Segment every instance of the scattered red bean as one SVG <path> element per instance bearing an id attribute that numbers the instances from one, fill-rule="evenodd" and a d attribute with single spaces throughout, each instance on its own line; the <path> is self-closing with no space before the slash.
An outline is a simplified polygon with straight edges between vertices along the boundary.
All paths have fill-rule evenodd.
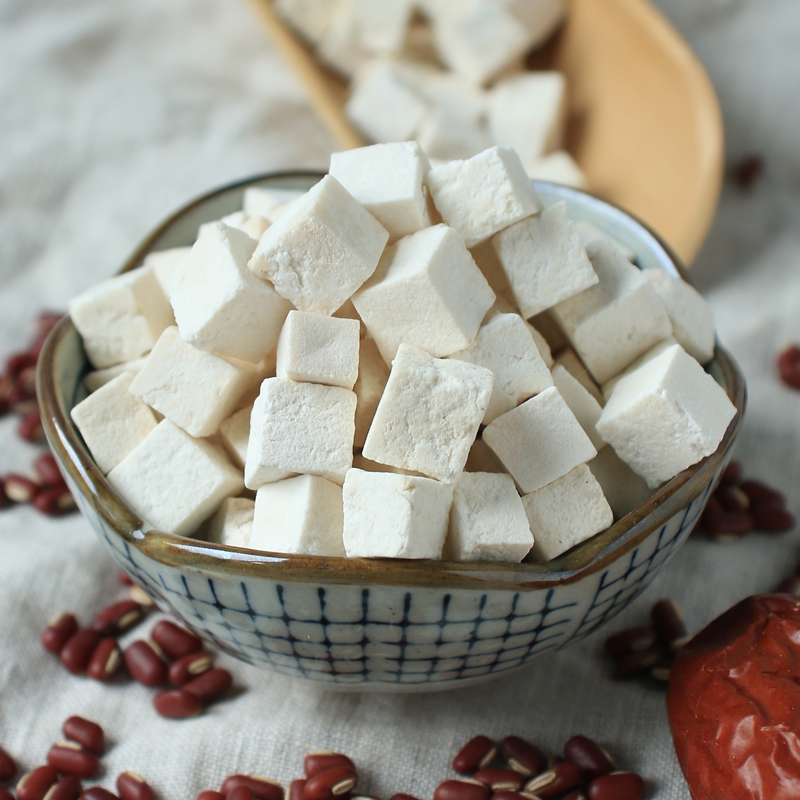
<path id="1" fill-rule="evenodd" d="M 246 775 L 236 774 L 228 777 L 222 784 L 221 791 L 226 797 L 235 789 L 242 786 L 250 789 L 258 800 L 283 800 L 283 789 L 281 785 L 269 778 L 258 775 Z"/>
<path id="2" fill-rule="evenodd" d="M 117 636 L 132 628 L 144 618 L 144 611 L 139 604 L 131 600 L 124 600 L 115 603 L 99 612 L 92 621 L 91 628 L 106 636 Z"/>
<path id="3" fill-rule="evenodd" d="M 12 353 L 6 360 L 5 369 L 6 375 L 13 379 L 18 377 L 26 369 L 36 366 L 36 357 L 32 354 L 28 352 Z"/>
<path id="4" fill-rule="evenodd" d="M 494 759 L 497 753 L 497 748 L 494 742 L 486 736 L 479 735 L 467 742 L 456 755 L 452 762 L 453 771 L 463 774 L 471 774 L 480 769 L 487 767 Z"/>
<path id="5" fill-rule="evenodd" d="M 721 485 L 733 484 L 737 484 L 741 481 L 743 472 L 741 462 L 735 460 L 731 460 L 721 475 L 720 482 Z"/>
<path id="6" fill-rule="evenodd" d="M 58 773 L 54 768 L 48 765 L 44 765 L 37 768 L 30 772 L 25 774 L 16 785 L 16 789 L 18 800 L 42 800 L 48 791 L 58 781 Z"/>
<path id="7" fill-rule="evenodd" d="M 586 796 L 582 790 L 578 789 L 564 796 L 561 800 L 587 800 Z"/>
<path id="8" fill-rule="evenodd" d="M 89 751 L 97 755 L 102 755 L 104 751 L 104 733 L 103 729 L 99 724 L 79 716 L 72 716 L 65 721 L 62 730 L 65 737 L 70 740 L 79 743 Z"/>
<path id="9" fill-rule="evenodd" d="M 182 689 L 175 689 L 161 692 L 155 696 L 153 703 L 156 710 L 163 717 L 174 719 L 182 719 L 196 716 L 203 712 L 203 704 L 198 698 Z"/>
<path id="10" fill-rule="evenodd" d="M 207 671 L 212 668 L 214 660 L 213 655 L 203 652 L 199 652 L 185 656 L 171 664 L 168 671 L 169 682 L 176 686 L 183 686 L 197 676 Z"/>
<path id="11" fill-rule="evenodd" d="M 246 786 L 238 786 L 226 795 L 226 800 L 255 800 L 255 796 L 251 789 Z"/>
<path id="12" fill-rule="evenodd" d="M 133 586 L 134 582 L 130 576 L 123 570 L 119 570 L 117 577 L 119 582 L 124 585 Z"/>
<path id="13" fill-rule="evenodd" d="M 285 800 L 304 800 L 304 788 L 307 782 L 305 779 L 297 779 L 291 782 L 285 795 Z"/>
<path id="14" fill-rule="evenodd" d="M 477 771 L 472 777 L 482 783 L 490 787 L 494 792 L 505 791 L 519 791 L 525 783 L 525 776 L 518 772 L 512 769 L 494 769 L 489 768 Z"/>
<path id="15" fill-rule="evenodd" d="M 491 800 L 528 800 L 525 795 L 515 791 L 507 790 L 501 790 L 495 792 L 492 796 Z"/>
<path id="16" fill-rule="evenodd" d="M 568 761 L 582 769 L 588 779 L 609 773 L 614 770 L 614 763 L 606 751 L 596 742 L 582 735 L 576 735 L 569 739 L 564 746 L 564 753 Z"/>
<path id="17" fill-rule="evenodd" d="M 448 780 L 438 785 L 434 794 L 434 800 L 488 800 L 492 797 L 492 792 L 490 788 L 482 784 L 468 780 L 460 779 Z"/>
<path id="18" fill-rule="evenodd" d="M 524 775 L 536 775 L 545 769 L 547 761 L 545 755 L 536 747 L 518 736 L 506 736 L 501 743 L 501 751 L 509 766 L 514 770 Z"/>
<path id="19" fill-rule="evenodd" d="M 224 795 L 220 792 L 213 790 L 205 790 L 199 793 L 196 800 L 226 800 Z"/>
<path id="20" fill-rule="evenodd" d="M 83 674 L 86 670 L 96 647 L 102 637 L 99 633 L 90 629 L 77 631 L 64 645 L 60 652 L 60 658 L 62 663 L 67 669 L 75 674 Z"/>
<path id="21" fill-rule="evenodd" d="M 782 507 L 785 503 L 785 498 L 780 492 L 768 486 L 762 482 L 754 480 L 746 480 L 741 482 L 740 487 L 743 492 L 754 506 L 773 506 Z"/>
<path id="22" fill-rule="evenodd" d="M 657 663 L 663 657 L 663 652 L 660 646 L 655 646 L 645 650 L 632 652 L 627 654 L 616 660 L 613 675 L 617 679 L 626 679 L 646 672 Z"/>
<path id="23" fill-rule="evenodd" d="M 116 639 L 112 637 L 101 639 L 92 655 L 87 668 L 87 675 L 96 680 L 103 682 L 110 680 L 118 671 L 122 664 L 122 652 Z"/>
<path id="24" fill-rule="evenodd" d="M 583 778 L 583 770 L 568 760 L 555 765 L 552 769 L 529 780 L 525 785 L 524 789 L 526 793 L 534 794 L 541 800 L 547 800 L 558 797 L 579 785 Z"/>
<path id="25" fill-rule="evenodd" d="M 777 362 L 780 379 L 788 386 L 795 389 L 800 389 L 800 346 L 796 345 L 792 345 L 782 352 L 779 356 Z"/>
<path id="26" fill-rule="evenodd" d="M 35 443 L 45 441 L 44 430 L 39 410 L 36 406 L 36 400 L 32 399 L 26 402 L 21 401 L 12 406 L 12 410 L 24 414 L 17 427 L 17 434 L 24 440 Z"/>
<path id="27" fill-rule="evenodd" d="M 46 515 L 54 517 L 62 516 L 75 510 L 77 506 L 74 498 L 69 489 L 64 486 L 45 489 L 37 493 L 33 499 L 32 504 L 37 510 Z"/>
<path id="28" fill-rule="evenodd" d="M 146 686 L 155 687 L 161 686 L 167 680 L 167 666 L 150 641 L 138 640 L 128 646 L 123 652 L 123 657 L 126 668 L 133 678 Z"/>
<path id="29" fill-rule="evenodd" d="M 720 503 L 725 511 L 733 513 L 746 513 L 750 507 L 750 499 L 740 487 L 733 485 L 723 485 L 718 488 L 714 494 L 714 496 Z"/>
<path id="30" fill-rule="evenodd" d="M 204 703 L 214 701 L 223 695 L 232 686 L 232 676 L 229 671 L 221 668 L 214 668 L 205 672 L 184 685 L 183 690 L 195 696 Z"/>
<path id="31" fill-rule="evenodd" d="M 33 469 L 40 484 L 46 487 L 65 486 L 65 481 L 61 473 L 56 460 L 52 453 L 47 452 L 39 456 L 34 460 Z"/>
<path id="32" fill-rule="evenodd" d="M 346 766 L 338 766 L 321 773 L 308 780 L 304 788 L 304 800 L 328 800 L 350 793 L 357 783 L 358 779 L 356 771 Z"/>
<path id="33" fill-rule="evenodd" d="M 765 171 L 765 163 L 763 157 L 757 154 L 750 154 L 745 156 L 732 167 L 731 172 L 731 176 L 737 185 L 744 190 L 750 190 L 762 179 Z"/>
<path id="34" fill-rule="evenodd" d="M 800 596 L 800 577 L 795 576 L 784 579 L 778 586 L 776 590 L 777 593 L 783 593 L 790 594 L 794 596 Z"/>
<path id="35" fill-rule="evenodd" d="M 653 626 L 647 625 L 623 630 L 608 637 L 605 642 L 605 649 L 608 655 L 614 658 L 618 658 L 628 653 L 647 650 L 654 646 L 656 642 L 656 634 Z"/>
<path id="36" fill-rule="evenodd" d="M 656 634 L 662 643 L 668 646 L 676 640 L 684 639 L 688 633 L 681 613 L 677 605 L 671 599 L 662 599 L 655 603 L 651 610 L 651 617 Z"/>
<path id="37" fill-rule="evenodd" d="M 78 623 L 75 617 L 69 612 L 61 612 L 49 622 L 41 636 L 41 642 L 44 648 L 50 652 L 55 654 L 59 653 L 66 643 L 78 630 Z"/>
<path id="38" fill-rule="evenodd" d="M 119 800 L 116 794 L 108 790 L 98 786 L 88 788 L 80 795 L 80 800 Z"/>
<path id="39" fill-rule="evenodd" d="M 117 789 L 121 800 L 156 800 L 156 796 L 154 791 L 141 775 L 133 771 L 128 770 L 119 775 L 116 782 Z"/>
<path id="40" fill-rule="evenodd" d="M 304 771 L 307 778 L 312 778 L 335 767 L 346 767 L 356 772 L 356 768 L 353 762 L 348 756 L 338 753 L 326 751 L 318 751 L 307 754 L 304 759 Z"/>
<path id="41" fill-rule="evenodd" d="M 404 793 L 396 793 L 390 797 L 389 800 L 421 800 L 415 796 Z"/>
<path id="42" fill-rule="evenodd" d="M 6 476 L 4 483 L 4 489 L 6 497 L 14 503 L 23 504 L 30 503 L 40 490 L 39 485 L 25 476 L 13 473 Z"/>
<path id="43" fill-rule="evenodd" d="M 171 659 L 179 659 L 187 655 L 198 652 L 203 648 L 201 639 L 189 631 L 167 620 L 161 620 L 154 627 L 151 633 L 152 638 Z"/>
<path id="44" fill-rule="evenodd" d="M 794 516 L 789 512 L 784 509 L 776 508 L 763 508 L 754 510 L 753 517 L 756 529 L 767 532 L 778 533 L 784 533 L 794 528 L 796 522 Z"/>
<path id="45" fill-rule="evenodd" d="M 67 775 L 61 779 L 49 789 L 45 795 L 44 800 L 78 800 L 83 790 L 82 784 L 79 778 L 71 775 Z"/>
<path id="46" fill-rule="evenodd" d="M 704 514 L 703 521 L 705 530 L 711 537 L 721 541 L 736 541 L 742 536 L 754 530 L 754 521 L 751 515 L 744 513 L 724 511 L 718 514 Z"/>
<path id="47" fill-rule="evenodd" d="M 129 590 L 129 598 L 135 602 L 139 603 L 143 608 L 152 609 L 155 605 L 155 603 L 151 597 L 142 589 L 136 585 L 132 585 Z"/>
<path id="48" fill-rule="evenodd" d="M 73 775 L 79 778 L 92 778 L 96 776 L 99 770 L 99 762 L 95 756 L 76 742 L 70 741 L 62 741 L 55 744 L 50 748 L 47 758 L 48 764 L 62 774 Z"/>
<path id="49" fill-rule="evenodd" d="M 642 778 L 636 773 L 620 771 L 598 777 L 590 783 L 588 791 L 588 800 L 642 800 L 645 796 L 645 787 Z"/>
<path id="50" fill-rule="evenodd" d="M 0 782 L 10 781 L 16 775 L 18 767 L 14 758 L 0 745 Z"/>

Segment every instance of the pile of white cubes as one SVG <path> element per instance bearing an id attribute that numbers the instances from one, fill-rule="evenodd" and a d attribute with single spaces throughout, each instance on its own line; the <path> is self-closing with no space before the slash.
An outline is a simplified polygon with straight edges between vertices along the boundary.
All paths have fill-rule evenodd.
<path id="1" fill-rule="evenodd" d="M 306 193 L 252 187 L 244 193 L 244 210 L 202 227 L 194 246 L 152 253 L 139 268 L 93 287 L 71 302 L 70 312 L 94 369 L 84 380 L 91 393 L 72 410 L 72 418 L 99 467 L 117 492 L 156 532 L 207 537 L 215 543 L 289 554 L 507 561 L 550 560 L 606 528 L 640 504 L 656 487 L 716 450 L 736 411 L 725 393 L 701 365 L 714 356 L 714 327 L 709 307 L 693 288 L 664 272 L 637 269 L 623 249 L 596 228 L 577 227 L 562 201 L 544 208 L 515 150 L 495 146 L 471 158 L 432 167 L 417 142 L 381 144 L 334 154 L 329 174 Z"/>
<path id="2" fill-rule="evenodd" d="M 417 140 L 432 161 L 470 158 L 494 144 L 516 148 L 530 177 L 585 188 L 585 175 L 563 147 L 567 109 L 566 77 L 558 71 L 526 71 L 524 57 L 548 41 L 566 18 L 565 0 L 276 0 L 276 9 L 326 66 L 352 82 L 345 110 L 351 122 L 372 142 Z"/>

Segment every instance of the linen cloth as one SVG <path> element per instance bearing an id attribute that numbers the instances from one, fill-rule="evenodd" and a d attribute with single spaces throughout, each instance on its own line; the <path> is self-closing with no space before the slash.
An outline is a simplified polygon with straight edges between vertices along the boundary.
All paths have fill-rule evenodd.
<path id="1" fill-rule="evenodd" d="M 600 649 L 607 633 L 645 620 L 652 602 L 665 595 L 681 604 L 694 631 L 739 599 L 772 589 L 800 557 L 798 530 L 784 537 L 757 535 L 731 545 L 691 539 L 642 598 L 590 639 L 565 651 L 543 657 L 527 669 L 475 688 L 425 695 L 335 694 L 221 657 L 218 663 L 232 670 L 241 692 L 192 721 L 161 720 L 150 706 L 154 691 L 133 683 L 103 685 L 68 674 L 38 643 L 39 632 L 58 609 L 69 608 L 85 623 L 119 591 L 114 564 L 80 515 L 53 521 L 23 506 L 0 512 L 0 741 L 27 769 L 42 763 L 65 718 L 76 713 L 101 722 L 110 740 L 101 783 L 110 788 L 123 769 L 140 771 L 164 800 L 188 800 L 233 772 L 262 773 L 285 783 L 302 774 L 302 754 L 315 749 L 345 751 L 361 768 L 360 791 L 387 797 L 398 790 L 429 798 L 459 746 L 478 732 L 498 737 L 515 732 L 553 753 L 577 731 L 603 741 L 622 766 L 646 775 L 654 798 L 682 800 L 689 795 L 675 758 L 664 710 L 664 688 L 611 681 Z M 139 0 L 134 3 L 81 0 L 0 0 L 0 357 L 22 347 L 38 309 L 65 308 L 69 297 L 115 272 L 136 243 L 164 216 L 196 194 L 234 179 L 273 169 L 326 166 L 333 145 L 243 0 Z M 727 185 L 716 223 L 693 274 L 712 301 L 721 338 L 745 370 L 751 401 L 737 453 L 748 473 L 786 491 L 792 511 L 800 515 L 800 394 L 779 385 L 773 359 L 786 342 L 800 340 L 800 13 L 796 0 L 659 0 L 707 65 L 724 107 L 730 160 L 754 150 L 766 156 L 766 179 L 750 193 Z M 24 470 L 40 450 L 15 438 L 15 419 L 0 419 L 0 473 Z"/>

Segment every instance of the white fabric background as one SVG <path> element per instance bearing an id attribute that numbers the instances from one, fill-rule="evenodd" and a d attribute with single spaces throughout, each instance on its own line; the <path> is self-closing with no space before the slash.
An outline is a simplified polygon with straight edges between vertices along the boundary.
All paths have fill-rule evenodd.
<path id="1" fill-rule="evenodd" d="M 729 546 L 691 540 L 643 598 L 604 631 L 570 650 L 542 659 L 525 671 L 475 689 L 425 696 L 364 696 L 328 693 L 224 659 L 245 691 L 198 719 L 177 723 L 160 719 L 149 706 L 153 692 L 137 685 L 105 686 L 69 675 L 39 647 L 38 634 L 52 613 L 68 607 L 86 621 L 117 592 L 116 570 L 87 524 L 78 515 L 52 522 L 25 507 L 0 512 L 0 741 L 28 768 L 41 763 L 67 715 L 79 713 L 102 722 L 111 741 L 102 782 L 111 787 L 118 772 L 131 767 L 143 773 L 165 800 L 187 799 L 235 771 L 267 773 L 284 782 L 300 775 L 303 753 L 312 749 L 342 750 L 354 756 L 363 773 L 361 789 L 385 797 L 399 790 L 429 798 L 459 744 L 478 732 L 499 736 L 516 732 L 554 751 L 575 731 L 600 738 L 624 766 L 644 773 L 659 800 L 689 797 L 673 753 L 664 711 L 663 690 L 610 680 L 599 650 L 606 633 L 644 619 L 653 600 L 670 595 L 682 605 L 693 630 L 745 595 L 771 589 L 800 556 L 798 532 L 777 539 L 759 535 Z M 166 214 L 194 195 L 221 183 L 273 168 L 324 167 L 333 144 L 304 101 L 299 87 L 273 52 L 244 0 L 139 0 L 133 4 L 100 0 L 0 0 L 0 357 L 22 346 L 38 309 L 65 307 L 69 297 L 115 271 L 140 238 Z M 779 385 L 772 364 L 779 348 L 800 335 L 800 9 L 794 0 L 658 0 L 705 60 L 723 102 L 731 160 L 751 150 L 765 154 L 767 178 L 750 194 L 727 185 L 717 222 L 693 273 L 714 304 L 721 338 L 740 361 L 748 377 L 751 400 L 738 454 L 749 473 L 787 491 L 794 514 L 800 511 L 800 395 Z M 0 420 L 0 472 L 22 470 L 37 452 L 14 437 L 12 419 Z"/>

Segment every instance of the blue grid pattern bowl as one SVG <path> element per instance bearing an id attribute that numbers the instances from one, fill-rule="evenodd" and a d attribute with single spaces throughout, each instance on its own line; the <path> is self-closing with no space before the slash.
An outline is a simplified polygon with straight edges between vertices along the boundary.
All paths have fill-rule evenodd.
<path id="1" fill-rule="evenodd" d="M 543 653 L 569 645 L 593 632 L 641 593 L 691 533 L 728 460 L 746 405 L 744 379 L 730 356 L 719 346 L 708 369 L 730 396 L 738 411 L 716 453 L 672 479 L 644 504 L 605 531 L 546 565 L 350 559 L 275 554 L 222 546 L 154 532 L 123 503 L 92 460 L 68 415 L 79 398 L 87 362 L 76 330 L 67 317 L 55 328 L 43 350 L 37 377 L 43 421 L 48 440 L 80 508 L 120 566 L 165 609 L 214 646 L 252 664 L 341 689 L 408 691 L 437 690 L 482 681 L 521 667 Z M 149 252 L 193 243 L 199 225 L 241 208 L 244 188 L 255 186 L 308 189 L 321 175 L 293 173 L 259 177 L 212 192 L 173 215 L 140 246 L 123 269 L 135 268 Z M 572 218 L 591 221 L 634 250 L 640 267 L 657 267 L 689 279 L 672 252 L 645 226 L 610 204 L 579 191 L 539 182 L 535 184 L 545 204 L 566 199 Z"/>

